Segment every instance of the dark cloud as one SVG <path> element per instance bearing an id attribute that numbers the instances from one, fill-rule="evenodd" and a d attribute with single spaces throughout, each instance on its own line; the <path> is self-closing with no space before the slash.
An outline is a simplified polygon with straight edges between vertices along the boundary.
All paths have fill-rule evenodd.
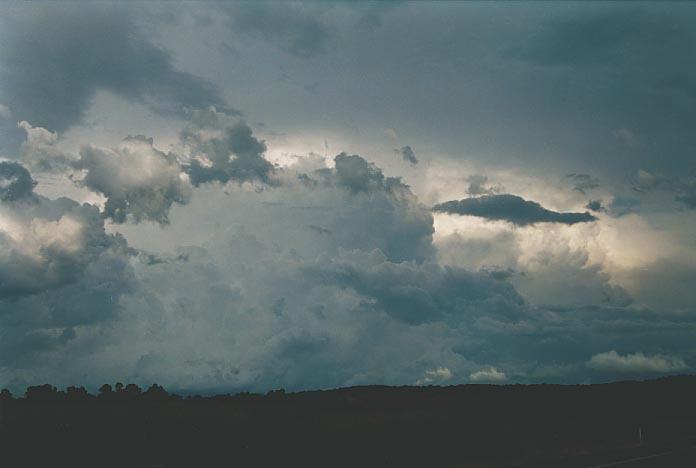
<path id="1" fill-rule="evenodd" d="M 118 314 L 120 297 L 133 290 L 134 282 L 129 265 L 132 252 L 123 237 L 106 232 L 101 214 L 96 206 L 78 203 L 67 198 L 50 199 L 32 192 L 34 183 L 28 172 L 16 163 L 0 163 L 0 171 L 11 178 L 19 174 L 21 196 L 9 197 L 14 203 L 0 202 L 0 330 L 0 369 L 4 372 L 11 368 L 26 369 L 18 381 L 13 379 L 12 384 L 22 385 L 21 378 L 40 379 L 45 370 L 40 371 L 47 354 L 62 351 L 81 336 L 89 335 L 100 324 L 112 321 Z"/>
<path id="2" fill-rule="evenodd" d="M 165 154 L 154 147 L 152 139 L 139 135 L 126 138 L 117 149 L 107 149 L 90 146 L 83 146 L 80 151 L 80 159 L 74 163 L 74 167 L 83 172 L 79 184 L 92 190 L 103 194 L 107 198 L 104 209 L 104 216 L 119 224 L 129 219 L 136 222 L 149 220 L 164 224 L 168 223 L 168 212 L 173 203 L 185 204 L 191 196 L 191 186 L 182 173 L 182 169 L 176 157 L 171 154 Z"/>
<path id="3" fill-rule="evenodd" d="M 574 185 L 573 190 L 577 191 L 583 194 L 586 194 L 586 191 L 594 189 L 600 187 L 599 181 L 588 174 L 571 173 L 566 175 L 566 178 L 570 180 Z"/>
<path id="4" fill-rule="evenodd" d="M 3 26 L 0 54 L 1 72 L 0 101 L 10 107 L 17 118 L 54 131 L 62 131 L 81 121 L 96 92 L 102 89 L 147 106 L 159 114 L 182 114 L 189 108 L 205 107 L 211 105 L 224 106 L 224 100 L 218 90 L 210 83 L 193 75 L 176 69 L 169 52 L 151 42 L 147 34 L 137 27 L 135 11 L 105 6 L 81 5 L 77 7 L 53 7 L 35 9 L 29 14 L 17 16 Z"/>
<path id="5" fill-rule="evenodd" d="M 27 198 L 31 196 L 36 183 L 27 169 L 20 164 L 12 162 L 0 161 L 0 200 L 4 202 L 9 202 Z"/>
<path id="6" fill-rule="evenodd" d="M 618 195 L 619 196 L 615 196 L 607 208 L 610 215 L 617 218 L 622 217 L 631 213 L 635 212 L 637 208 L 641 205 L 641 201 L 633 197 L 630 197 Z"/>
<path id="7" fill-rule="evenodd" d="M 433 221 L 430 211 L 420 203 L 409 187 L 401 182 L 400 178 L 385 177 L 381 169 L 360 156 L 341 153 L 334 158 L 335 168 L 319 170 L 312 173 L 313 185 L 303 181 L 303 186 L 318 193 L 335 187 L 348 194 L 347 198 L 335 201 L 335 205 L 326 208 L 333 212 L 331 223 L 320 223 L 323 227 L 331 231 L 333 240 L 343 248 L 367 250 L 378 248 L 392 261 L 414 260 L 420 262 L 430 259 L 435 252 L 432 245 Z"/>
<path id="8" fill-rule="evenodd" d="M 4 251 L 0 258 L 0 299 L 14 299 L 62 287 L 78 281 L 94 263 L 100 261 L 102 255 L 112 251 L 127 252 L 124 239 L 106 233 L 98 208 L 91 205 L 82 205 L 65 198 L 54 200 L 35 195 L 31 204 L 17 204 L 2 207 L 5 218 L 11 220 L 9 227 L 2 230 L 0 241 Z"/>
<path id="9" fill-rule="evenodd" d="M 542 65 L 555 66 L 574 64 L 596 64 L 637 55 L 646 55 L 645 47 L 652 51 L 676 45 L 675 33 L 679 32 L 680 25 L 676 24 L 664 15 L 650 15 L 638 9 L 620 11 L 605 9 L 570 19 L 557 19 L 542 25 L 540 33 L 529 44 L 509 49 L 508 54 L 519 59 L 526 60 Z"/>
<path id="10" fill-rule="evenodd" d="M 656 190 L 674 190 L 680 185 L 678 177 L 668 177 L 661 174 L 656 174 L 640 169 L 631 180 L 632 189 L 636 192 L 643 193 L 647 193 Z"/>
<path id="11" fill-rule="evenodd" d="M 600 212 L 604 210 L 601 200 L 591 200 L 587 203 L 586 208 L 588 209 L 595 212 Z"/>
<path id="12" fill-rule="evenodd" d="M 644 195 L 653 192 L 661 192 L 674 195 L 675 201 L 679 202 L 691 209 L 696 208 L 696 178 L 693 174 L 690 176 L 676 176 L 670 177 L 657 173 L 653 173 L 643 170 L 639 170 L 631 180 L 632 189 L 640 194 Z"/>
<path id="13" fill-rule="evenodd" d="M 294 4 L 250 2 L 234 5 L 229 8 L 230 16 L 230 26 L 233 30 L 262 37 L 275 44 L 287 53 L 304 58 L 309 58 L 321 54 L 325 49 L 328 42 L 332 37 L 331 31 L 312 14 L 304 10 L 302 5 Z"/>
<path id="14" fill-rule="evenodd" d="M 423 267 L 413 263 L 395 263 L 385 262 L 386 258 L 354 256 L 346 261 L 333 263 L 327 268 L 321 268 L 311 272 L 319 282 L 327 281 L 348 286 L 365 297 L 373 299 L 364 306 L 379 310 L 400 321 L 411 324 L 420 324 L 430 322 L 457 320 L 457 316 L 464 316 L 475 314 L 477 310 L 488 309 L 495 309 L 508 319 L 517 319 L 525 314 L 523 300 L 509 283 L 493 279 L 484 274 L 474 273 L 461 269 L 431 265 Z"/>
<path id="15" fill-rule="evenodd" d="M 398 149 L 393 150 L 402 157 L 404 161 L 406 161 L 414 165 L 418 164 L 418 160 L 412 148 L 408 145 Z"/>
<path id="16" fill-rule="evenodd" d="M 676 200 L 682 203 L 688 207 L 692 209 L 696 209 L 696 182 L 692 182 L 691 184 L 687 185 L 683 191 L 683 193 L 677 196 Z"/>
<path id="17" fill-rule="evenodd" d="M 195 111 L 191 121 L 181 134 L 182 142 L 190 148 L 193 158 L 187 170 L 192 183 L 197 186 L 203 183 L 215 181 L 223 183 L 233 180 L 238 182 L 257 181 L 268 183 L 274 170 L 273 165 L 264 158 L 266 147 L 265 142 L 256 138 L 251 128 L 244 122 L 211 108 L 211 109 Z"/>
<path id="18" fill-rule="evenodd" d="M 366 192 L 372 189 L 380 189 L 384 187 L 385 182 L 385 178 L 381 170 L 358 155 L 349 155 L 345 153 L 341 153 L 335 157 L 335 173 L 340 184 L 354 192 Z"/>
<path id="19" fill-rule="evenodd" d="M 433 210 L 447 213 L 476 216 L 492 220 L 503 220 L 521 226 L 544 222 L 560 223 L 571 225 L 577 223 L 594 221 L 598 219 L 588 213 L 560 213 L 545 209 L 539 203 L 525 200 L 518 196 L 507 194 L 487 195 L 479 197 L 445 202 L 434 206 Z"/>

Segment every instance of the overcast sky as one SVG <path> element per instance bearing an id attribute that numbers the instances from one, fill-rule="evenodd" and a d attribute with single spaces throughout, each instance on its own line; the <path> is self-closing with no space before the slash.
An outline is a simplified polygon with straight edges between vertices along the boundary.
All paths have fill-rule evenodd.
<path id="1" fill-rule="evenodd" d="M 325 388 L 364 384 L 432 384 L 541 382 L 584 383 L 692 372 L 696 364 L 696 60 L 696 7 L 686 2 L 512 2 L 131 2 L 120 3 L 5 2 L 0 17 L 0 384 L 17 392 L 34 383 L 98 385 L 105 382 L 157 383 L 181 392 Z"/>

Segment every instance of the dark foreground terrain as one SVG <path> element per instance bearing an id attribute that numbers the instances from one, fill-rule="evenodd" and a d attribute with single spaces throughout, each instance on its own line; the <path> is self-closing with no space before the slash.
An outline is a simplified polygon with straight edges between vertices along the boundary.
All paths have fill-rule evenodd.
<path id="1" fill-rule="evenodd" d="M 247 394 L 207 397 L 178 397 L 155 385 L 144 392 L 133 385 L 101 388 L 98 397 L 74 386 L 61 393 L 51 386 L 29 387 L 25 398 L 14 398 L 4 391 L 0 399 L 0 467 L 190 467 L 194 468 L 223 467 L 492 467 L 521 466 L 571 467 L 590 466 L 644 467 L 696 467 L 696 377 L 684 376 L 650 381 L 578 386 L 538 385 L 423 387 L 361 387 L 287 394 L 278 390 L 265 395 Z"/>

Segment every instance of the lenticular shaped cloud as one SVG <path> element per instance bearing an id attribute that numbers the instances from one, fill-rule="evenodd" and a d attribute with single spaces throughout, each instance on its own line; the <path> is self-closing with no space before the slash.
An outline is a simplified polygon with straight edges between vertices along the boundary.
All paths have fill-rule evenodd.
<path id="1" fill-rule="evenodd" d="M 90 146 L 83 146 L 80 151 L 80 160 L 75 163 L 75 168 L 85 172 L 79 184 L 101 193 L 107 198 L 103 214 L 117 223 L 124 223 L 129 217 L 136 222 L 148 220 L 164 224 L 168 223 L 168 212 L 173 203 L 185 204 L 191 196 L 191 187 L 175 156 L 163 153 L 153 146 L 153 139 L 140 135 L 126 139 L 115 149 L 107 149 Z"/>
<path id="2" fill-rule="evenodd" d="M 578 223 L 595 221 L 597 218 L 587 212 L 583 213 L 561 213 L 545 209 L 539 203 L 525 200 L 518 196 L 507 194 L 489 195 L 473 198 L 445 202 L 434 206 L 432 210 L 454 214 L 476 216 L 491 220 L 503 220 L 517 225 L 524 226 L 544 222 L 558 223 L 571 225 Z"/>
<path id="3" fill-rule="evenodd" d="M 0 163 L 0 200 L 4 202 L 9 202 L 30 197 L 36 184 L 31 175 L 22 165 L 14 162 L 4 161 Z"/>
<path id="4" fill-rule="evenodd" d="M 203 183 L 217 181 L 223 184 L 231 180 L 239 182 L 252 181 L 270 182 L 270 177 L 273 172 L 273 165 L 264 158 L 266 147 L 265 142 L 256 138 L 251 129 L 245 122 L 227 114 L 218 111 L 214 108 L 194 111 L 191 121 L 181 133 L 181 140 L 190 149 L 192 159 L 187 171 L 193 184 L 197 186 Z"/>
<path id="5" fill-rule="evenodd" d="M 683 359 L 676 357 L 657 355 L 651 356 L 647 356 L 641 352 L 631 354 L 621 355 L 613 350 L 612 351 L 596 354 L 588 361 L 587 365 L 592 368 L 601 371 L 627 373 L 666 373 L 682 371 L 688 368 Z"/>

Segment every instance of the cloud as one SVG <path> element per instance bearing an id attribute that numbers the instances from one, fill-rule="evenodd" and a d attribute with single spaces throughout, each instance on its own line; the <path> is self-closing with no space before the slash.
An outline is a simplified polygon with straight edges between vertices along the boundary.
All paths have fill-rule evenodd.
<path id="1" fill-rule="evenodd" d="M 438 367 L 434 369 L 429 369 L 425 371 L 425 375 L 420 379 L 417 380 L 415 384 L 418 385 L 429 385 L 434 383 L 438 383 L 450 380 L 452 377 L 452 372 L 446 367 Z"/>
<path id="2" fill-rule="evenodd" d="M 54 200 L 32 193 L 35 182 L 24 168 L 16 163 L 2 162 L 0 166 L 0 176 L 4 182 L 9 181 L 1 199 L 0 210 L 0 242 L 3 248 L 0 257 L 0 300 L 15 298 L 57 288 L 76 281 L 94 261 L 107 251 L 114 249 L 125 252 L 125 242 L 119 237 L 106 234 L 98 209 L 91 205 L 81 205 L 66 198 Z"/>
<path id="3" fill-rule="evenodd" d="M 190 107 L 224 106 L 224 100 L 218 89 L 209 82 L 175 68 L 169 52 L 150 41 L 148 31 L 142 31 L 137 25 L 137 12 L 106 6 L 81 5 L 77 7 L 49 7 L 17 14 L 3 29 L 0 51 L 1 77 L 0 95 L 4 103 L 11 108 L 16 118 L 50 130 L 61 132 L 80 122 L 98 90 L 107 90 L 126 99 L 143 104 L 157 113 L 183 115 Z"/>
<path id="4" fill-rule="evenodd" d="M 632 180 L 632 189 L 636 192 L 643 194 L 647 194 L 654 191 L 659 191 L 674 194 L 674 199 L 689 208 L 696 208 L 696 180 L 693 176 L 689 177 L 670 177 L 660 174 L 656 174 L 640 169 Z"/>
<path id="5" fill-rule="evenodd" d="M 660 174 L 654 174 L 648 171 L 640 169 L 632 180 L 632 187 L 634 191 L 641 193 L 646 193 L 658 189 L 665 189 L 669 190 L 678 184 L 678 179 L 667 177 Z"/>
<path id="6" fill-rule="evenodd" d="M 612 135 L 617 139 L 630 147 L 635 147 L 639 146 L 640 142 L 637 136 L 630 130 L 626 128 L 620 128 L 612 131 Z"/>
<path id="7" fill-rule="evenodd" d="M 347 254 L 327 265 L 307 268 L 307 274 L 314 276 L 319 283 L 326 281 L 348 287 L 370 300 L 363 307 L 382 311 L 398 321 L 414 325 L 451 319 L 468 314 L 475 314 L 477 310 L 485 310 L 489 302 L 495 302 L 510 314 L 517 315 L 522 311 L 524 302 L 511 285 L 505 282 L 497 281 L 484 274 L 470 272 L 462 269 L 431 264 L 425 267 L 411 262 L 392 263 L 381 253 L 373 252 L 369 254 Z"/>
<path id="8" fill-rule="evenodd" d="M 617 195 L 611 201 L 607 208 L 610 215 L 617 218 L 625 216 L 636 211 L 637 208 L 641 205 L 641 201 L 635 198 Z"/>
<path id="9" fill-rule="evenodd" d="M 18 123 L 18 127 L 24 130 L 26 134 L 26 139 L 20 147 L 20 160 L 32 170 L 40 172 L 63 171 L 67 170 L 73 161 L 73 158 L 58 148 L 58 137 L 57 133 L 49 131 L 47 129 L 39 127 L 33 127 L 28 121 L 22 121 Z"/>
<path id="10" fill-rule="evenodd" d="M 0 118 L 4 119 L 8 119 L 11 118 L 12 114 L 10 108 L 2 104 L 0 104 Z"/>
<path id="11" fill-rule="evenodd" d="M 490 367 L 474 372 L 469 375 L 469 379 L 473 382 L 489 382 L 496 383 L 506 381 L 507 377 L 505 373 L 501 371 L 499 371 L 494 367 L 490 366 Z"/>
<path id="12" fill-rule="evenodd" d="M 358 155 L 349 155 L 346 153 L 341 153 L 335 157 L 335 174 L 338 183 L 354 192 L 367 192 L 371 190 L 380 190 L 385 188 L 385 182 L 391 183 L 384 176 L 381 170 Z M 396 183 L 398 179 L 389 179 Z"/>
<path id="13" fill-rule="evenodd" d="M 492 187 L 488 186 L 488 177 L 483 175 L 479 175 L 475 174 L 467 177 L 466 180 L 469 184 L 467 188 L 467 194 L 472 195 L 489 195 L 497 192 L 501 189 L 497 187 Z"/>
<path id="14" fill-rule="evenodd" d="M 106 149 L 88 145 L 81 148 L 79 160 L 75 162 L 74 167 L 83 172 L 78 184 L 103 194 L 107 198 L 103 214 L 117 223 L 123 223 L 129 218 L 136 222 L 148 220 L 164 224 L 168 223 L 168 212 L 173 203 L 185 204 L 191 196 L 191 187 L 176 157 L 171 154 L 166 154 L 153 147 L 153 139 L 139 135 L 126 138 L 116 149 Z"/>
<path id="15" fill-rule="evenodd" d="M 597 354 L 593 356 L 586 364 L 591 368 L 600 371 L 606 372 L 629 373 L 669 373 L 682 371 L 688 369 L 688 367 L 682 358 L 658 355 L 651 356 L 647 356 L 640 352 L 632 354 L 621 355 L 612 349 L 611 351 Z"/>
<path id="16" fill-rule="evenodd" d="M 333 35 L 331 31 L 311 13 L 307 11 L 300 5 L 273 3 L 245 3 L 229 7 L 231 29 L 264 38 L 273 43 L 287 53 L 303 58 L 311 58 L 324 52 L 329 41 Z"/>
<path id="17" fill-rule="evenodd" d="M 246 184 L 201 184 L 187 204 L 173 203 L 168 209 L 169 225 L 163 227 L 150 223 L 112 225 L 128 239 L 107 233 L 99 209 L 66 199 L 50 200 L 37 194 L 0 204 L 0 220 L 6 257 L 0 257 L 0 358 L 0 384 L 14 388 L 48 380 L 62 386 L 78 380 L 91 387 L 118 377 L 144 385 L 154 381 L 178 391 L 220 391 L 319 388 L 376 383 L 396 384 L 458 382 L 458 376 L 481 382 L 511 380 L 501 369 L 516 368 L 515 381 L 534 381 L 536 369 L 549 365 L 549 358 L 581 370 L 559 377 L 574 383 L 596 371 L 584 365 L 589 353 L 664 339 L 677 354 L 683 352 L 693 332 L 693 319 L 689 315 L 662 316 L 620 305 L 549 307 L 529 304 L 510 282 L 516 278 L 439 263 L 433 240 L 433 215 L 400 180 L 386 176 L 381 169 L 358 155 L 339 154 L 333 168 L 278 168 L 274 174 L 277 183 L 258 191 Z M 159 165 L 167 158 L 140 135 L 94 157 L 128 161 L 131 156 Z M 491 239 L 491 249 L 504 249 L 509 235 Z M 559 277 L 554 259 L 539 259 L 539 263 L 551 264 Z"/>
<path id="18" fill-rule="evenodd" d="M 588 174 L 571 173 L 566 175 L 566 178 L 571 180 L 574 185 L 573 190 L 577 191 L 585 195 L 587 191 L 600 187 L 599 181 Z"/>
<path id="19" fill-rule="evenodd" d="M 475 216 L 491 220 L 503 220 L 521 226 L 544 222 L 560 223 L 570 225 L 578 223 L 595 221 L 597 219 L 587 212 L 583 213 L 561 213 L 548 210 L 542 207 L 539 203 L 525 200 L 518 196 L 506 194 L 488 195 L 479 197 L 445 202 L 434 206 L 432 210 L 446 213 Z"/>
<path id="20" fill-rule="evenodd" d="M 406 161 L 414 165 L 418 164 L 418 160 L 414 152 L 410 146 L 405 146 L 399 149 L 393 150 L 402 157 L 404 161 Z"/>
<path id="21" fill-rule="evenodd" d="M 112 321 L 117 315 L 119 298 L 133 288 L 129 263 L 133 252 L 121 236 L 106 233 L 103 220 L 97 207 L 87 204 L 81 205 L 67 198 L 49 199 L 32 191 L 35 183 L 26 169 L 16 163 L 1 162 L 0 166 L 1 180 L 11 188 L 0 200 L 0 338 L 0 376 L 7 383 L 9 369 L 23 369 L 12 378 L 30 374 L 41 379 L 46 353 L 63 350 L 71 342 L 97 324 Z"/>
<path id="22" fill-rule="evenodd" d="M 600 212 L 604 210 L 601 200 L 590 200 L 585 207 L 590 210 L 596 212 Z"/>
<path id="23" fill-rule="evenodd" d="M 686 185 L 681 194 L 676 196 L 676 200 L 682 203 L 691 209 L 696 209 L 696 181 L 692 181 L 692 182 Z"/>
<path id="24" fill-rule="evenodd" d="M 592 64 L 597 65 L 618 59 L 630 57 L 642 48 L 646 48 L 652 52 L 675 42 L 681 32 L 666 15 L 651 15 L 637 9 L 628 12 L 609 9 L 605 12 L 580 15 L 571 19 L 548 21 L 528 44 L 509 49 L 508 56 L 545 66 L 560 66 L 572 64 Z M 657 44 L 661 38 L 666 44 Z"/>
<path id="25" fill-rule="evenodd" d="M 266 147 L 265 142 L 256 138 L 251 128 L 243 121 L 213 108 L 195 111 L 190 122 L 181 133 L 181 140 L 191 151 L 191 162 L 186 169 L 194 186 L 214 181 L 225 183 L 231 180 L 239 182 L 252 181 L 271 182 L 271 176 L 274 170 L 273 165 L 264 158 Z"/>
<path id="26" fill-rule="evenodd" d="M 33 195 L 33 190 L 36 183 L 29 172 L 20 164 L 13 162 L 4 161 L 0 163 L 0 200 L 3 202 L 10 202 L 23 199 L 27 199 Z"/>

